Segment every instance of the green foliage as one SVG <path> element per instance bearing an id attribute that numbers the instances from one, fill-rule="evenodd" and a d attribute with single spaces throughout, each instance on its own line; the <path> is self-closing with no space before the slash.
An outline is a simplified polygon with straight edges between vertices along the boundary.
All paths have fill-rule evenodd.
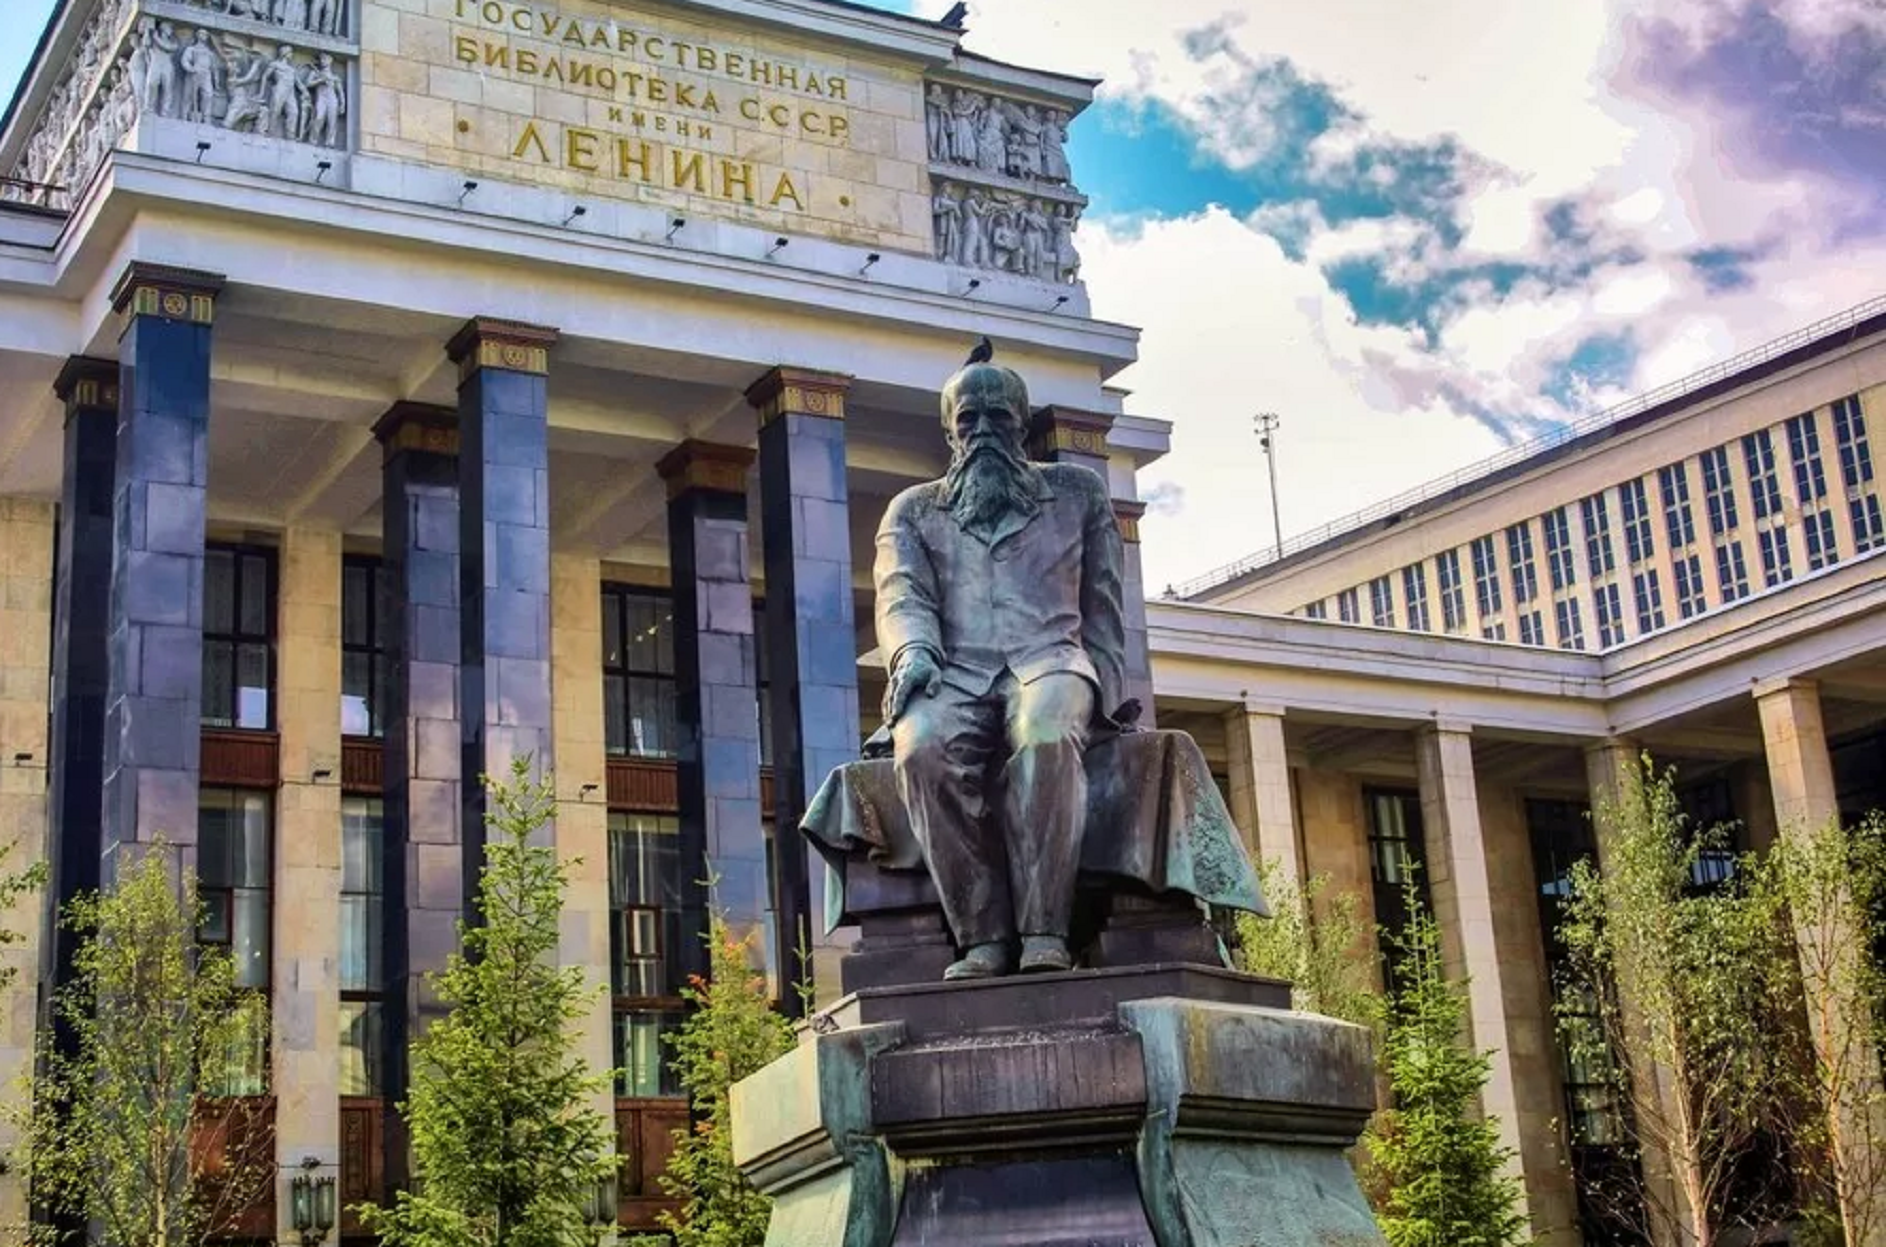
<path id="1" fill-rule="evenodd" d="M 1400 954 L 1401 980 L 1389 995 L 1383 1029 L 1383 1058 L 1392 1094 L 1392 1108 L 1383 1113 L 1367 1140 L 1377 1178 L 1386 1190 L 1377 1220 L 1392 1247 L 1508 1247 L 1529 1242 L 1520 1185 L 1501 1173 L 1511 1154 L 1500 1146 L 1497 1121 L 1480 1118 L 1476 1105 L 1492 1068 L 1489 1054 L 1474 1051 L 1466 1044 L 1467 1006 L 1464 984 L 1448 981 L 1443 967 L 1438 924 L 1424 909 L 1412 881 L 1407 888 L 1410 921 L 1402 932 L 1387 935 Z"/>
<path id="2" fill-rule="evenodd" d="M 411 1132 L 415 1190 L 400 1193 L 393 1208 L 363 1208 L 365 1222 L 391 1247 L 590 1247 L 594 1236 L 584 1217 L 585 1201 L 616 1164 L 606 1119 L 589 1105 L 608 1083 L 574 1053 L 575 1026 L 596 1003 L 578 967 L 558 969 L 559 920 L 569 880 L 554 848 L 534 841 L 556 810 L 552 782 L 529 780 L 529 759 L 516 761 L 509 784 L 487 779 L 489 837 L 478 897 L 479 924 L 461 924 L 462 950 L 430 984 L 448 1011 L 412 1043 L 411 1092 L 401 1108 Z"/>
<path id="3" fill-rule="evenodd" d="M 772 1008 L 764 977 L 753 972 L 747 942 L 735 937 L 718 915 L 709 924 L 710 976 L 698 979 L 684 993 L 692 1008 L 686 1022 L 670 1039 L 675 1053 L 673 1067 L 690 1099 L 694 1121 L 691 1131 L 677 1132 L 677 1146 L 661 1182 L 666 1193 L 684 1202 L 679 1215 L 663 1214 L 663 1224 L 672 1234 L 676 1247 L 757 1247 L 764 1242 L 772 1201 L 751 1186 L 733 1163 L 731 1135 L 730 1091 L 733 1085 L 787 1052 L 794 1042 L 790 1023 Z"/>
<path id="4" fill-rule="evenodd" d="M 1267 919 L 1241 913 L 1237 917 L 1237 967 L 1245 972 L 1286 980 L 1292 985 L 1292 1004 L 1296 1009 L 1372 1027 L 1379 1023 L 1383 1004 L 1365 956 L 1359 956 L 1367 929 L 1360 907 L 1361 899 L 1353 892 L 1333 893 L 1329 876 L 1319 873 L 1300 886 L 1271 859 L 1258 866 L 1261 889 L 1274 915 Z"/>
<path id="5" fill-rule="evenodd" d="M 1573 871 L 1559 934 L 1569 954 L 1558 1003 L 1560 1034 L 1573 1060 L 1608 1081 L 1618 1103 L 1627 1107 L 1615 1123 L 1643 1176 L 1620 1191 L 1599 1193 L 1618 1215 L 1642 1207 L 1655 1234 L 1706 1247 L 1730 1224 L 1768 1221 L 1780 1192 L 1750 1189 L 1747 1158 L 1775 1147 L 1778 1107 L 1790 1084 L 1790 1035 L 1799 998 L 1791 984 L 1798 971 L 1780 890 L 1760 884 L 1760 861 L 1730 858 L 1725 829 L 1691 827 L 1682 813 L 1671 775 L 1647 759 L 1596 812 L 1604 870 L 1583 862 Z"/>
<path id="6" fill-rule="evenodd" d="M 189 1247 L 235 1228 L 236 1218 L 268 1187 L 274 1173 L 258 1105 L 251 1101 L 222 1102 L 211 1126 L 198 1090 L 222 1083 L 228 1058 L 264 1030 L 267 1001 L 236 986 L 234 968 L 226 950 L 195 943 L 200 912 L 193 880 L 185 880 L 181 899 L 173 875 L 176 852 L 160 842 L 120 856 L 112 890 L 73 901 L 63 921 L 77 936 L 73 981 L 59 992 L 53 1009 L 70 1042 L 62 1048 L 50 1033 L 41 1039 L 42 1063 L 24 1123 L 22 1154 L 34 1194 L 65 1221 L 95 1222 L 113 1247 Z"/>

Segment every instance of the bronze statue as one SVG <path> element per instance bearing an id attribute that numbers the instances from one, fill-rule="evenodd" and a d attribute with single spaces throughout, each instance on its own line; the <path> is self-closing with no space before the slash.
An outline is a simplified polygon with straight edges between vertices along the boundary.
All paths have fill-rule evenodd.
<path id="1" fill-rule="evenodd" d="M 944 478 L 908 489 L 891 502 L 876 538 L 876 629 L 891 672 L 884 713 L 894 747 L 897 786 L 961 955 L 945 972 L 952 980 L 1071 968 L 1069 938 L 1088 799 L 1084 754 L 1097 733 L 1117 732 L 1125 669 L 1121 542 L 1104 480 L 1085 466 L 1031 463 L 1023 450 L 1030 410 L 1025 384 L 1015 371 L 973 360 L 943 387 L 940 413 L 953 458 Z"/>

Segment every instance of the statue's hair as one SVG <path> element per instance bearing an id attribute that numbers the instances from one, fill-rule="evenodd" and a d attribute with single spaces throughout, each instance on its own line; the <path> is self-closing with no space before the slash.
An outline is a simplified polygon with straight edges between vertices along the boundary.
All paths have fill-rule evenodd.
<path id="1" fill-rule="evenodd" d="M 971 392 L 998 398 L 1024 422 L 1029 418 L 1030 410 L 1027 388 L 1021 376 L 1013 370 L 990 363 L 975 363 L 962 368 L 945 383 L 940 398 L 941 420 L 947 432 L 954 428 L 954 412 L 961 398 Z"/>

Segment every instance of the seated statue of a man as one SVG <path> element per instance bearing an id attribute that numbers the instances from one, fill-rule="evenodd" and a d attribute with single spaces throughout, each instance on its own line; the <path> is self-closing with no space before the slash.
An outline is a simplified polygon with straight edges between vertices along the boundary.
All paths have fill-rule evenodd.
<path id="1" fill-rule="evenodd" d="M 877 638 L 891 670 L 884 715 L 891 731 L 898 787 L 961 955 L 945 975 L 960 980 L 1072 967 L 1069 939 L 1087 800 L 1083 754 L 1097 731 L 1112 731 L 1124 684 L 1123 548 L 1104 479 L 1081 465 L 1031 463 L 1024 450 L 1030 407 L 1025 385 L 1015 371 L 974 361 L 946 383 L 940 409 L 952 460 L 944 478 L 908 489 L 891 502 L 878 533 L 875 570 Z"/>

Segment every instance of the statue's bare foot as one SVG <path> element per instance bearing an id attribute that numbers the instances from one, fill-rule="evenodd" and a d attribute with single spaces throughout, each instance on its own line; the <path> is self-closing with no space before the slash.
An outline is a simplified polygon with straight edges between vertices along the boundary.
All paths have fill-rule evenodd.
<path id="1" fill-rule="evenodd" d="M 945 980 L 972 980 L 999 976 L 1009 973 L 1012 967 L 1009 951 L 1006 942 L 990 942 L 971 946 L 963 958 L 951 964 L 944 972 Z"/>
<path id="2" fill-rule="evenodd" d="M 1064 939 L 1054 936 L 1024 936 L 1022 943 L 1022 953 L 1019 966 L 1021 973 L 1063 971 L 1072 969 L 1072 958 Z"/>

